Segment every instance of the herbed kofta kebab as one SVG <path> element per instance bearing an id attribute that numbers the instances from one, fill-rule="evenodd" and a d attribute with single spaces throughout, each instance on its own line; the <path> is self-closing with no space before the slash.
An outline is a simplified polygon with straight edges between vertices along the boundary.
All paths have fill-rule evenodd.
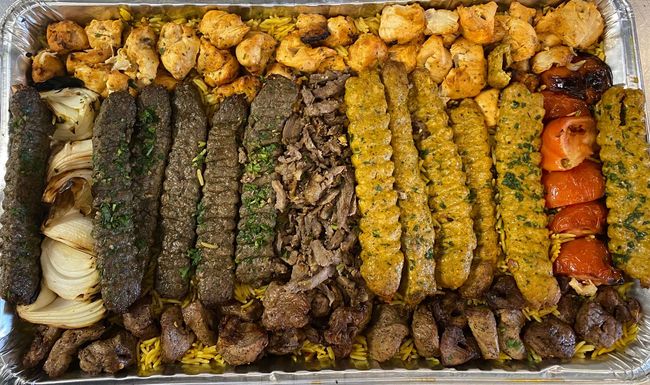
<path id="1" fill-rule="evenodd" d="M 312 14 L 244 21 L 237 15 L 213 9 L 198 18 L 171 20 L 159 15 L 136 19 L 124 8 L 120 20 L 93 20 L 84 27 L 68 19 L 47 26 L 47 46 L 32 57 L 31 85 L 16 86 L 11 101 L 10 147 L 0 235 L 2 298 L 15 305 L 21 318 L 35 325 L 35 339 L 23 358 L 24 368 L 41 366 L 50 377 L 62 375 L 77 358 L 82 371 L 114 373 L 136 364 L 143 376 L 175 363 L 200 369 L 251 364 L 266 355 L 285 355 L 326 366 L 348 357 L 359 368 L 373 361 L 426 359 L 428 365 L 457 366 L 478 358 L 492 361 L 590 358 L 623 348 L 634 340 L 642 308 L 627 292 L 636 278 L 644 286 L 650 285 L 648 201 L 650 189 L 643 181 L 650 171 L 640 91 L 614 87 L 600 44 L 605 22 L 594 4 L 585 0 L 571 0 L 555 8 L 533 9 L 514 2 L 502 13 L 494 2 L 449 10 L 423 9 L 419 4 L 386 6 L 376 17 L 358 18 Z"/>

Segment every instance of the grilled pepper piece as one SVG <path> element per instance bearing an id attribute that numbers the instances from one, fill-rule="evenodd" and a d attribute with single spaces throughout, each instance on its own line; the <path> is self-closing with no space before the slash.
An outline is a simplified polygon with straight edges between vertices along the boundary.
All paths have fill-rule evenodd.
<path id="1" fill-rule="evenodd" d="M 409 102 L 412 114 L 424 129 L 424 138 L 418 143 L 424 174 L 429 181 L 429 205 L 434 220 L 440 227 L 437 233 L 436 246 L 437 261 L 436 276 L 438 285 L 444 288 L 457 289 L 468 279 L 473 256 L 472 255 L 477 243 L 473 228 L 471 213 L 472 208 L 469 199 L 469 190 L 466 184 L 466 177 L 458 150 L 453 140 L 453 132 L 448 123 L 448 119 L 443 102 L 438 96 L 438 88 L 426 70 L 415 70 L 410 77 L 413 87 Z"/>
<path id="2" fill-rule="evenodd" d="M 504 241 L 502 246 L 506 255 L 506 263 L 524 297 L 532 307 L 539 309 L 555 305 L 560 297 L 559 285 L 553 276 L 552 264 L 549 258 L 549 249 L 550 243 L 546 216 L 544 210 L 543 188 L 541 182 L 540 154 L 541 136 L 543 128 L 542 119 L 544 115 L 543 98 L 540 94 L 531 94 L 522 83 L 515 83 L 502 91 L 500 102 L 499 117 L 495 139 L 496 144 L 495 153 L 500 214 L 503 223 Z"/>
<path id="3" fill-rule="evenodd" d="M 414 306 L 436 291 L 435 278 L 434 241 L 435 237 L 431 213 L 428 207 L 426 192 L 426 185 L 420 174 L 418 152 L 414 142 L 410 115 L 408 109 L 408 82 L 407 73 L 402 63 L 390 62 L 383 67 L 382 79 L 385 86 L 390 118 L 391 142 L 393 153 L 395 185 L 400 197 L 398 203 L 402 228 L 402 249 L 405 255 L 405 267 L 400 290 L 407 305 Z"/>
<path id="4" fill-rule="evenodd" d="M 353 153 L 352 158 L 357 184 L 356 190 L 361 214 L 359 240 L 362 248 L 360 256 L 362 261 L 361 273 L 369 288 L 378 295 L 387 300 L 391 299 L 399 287 L 404 261 L 404 256 L 400 249 L 401 229 L 399 222 L 400 211 L 397 205 L 397 193 L 394 189 L 394 164 L 392 160 L 393 151 L 390 145 L 391 135 L 383 86 L 376 71 L 361 72 L 358 77 L 351 77 L 346 83 L 345 102 L 347 106 L 346 113 L 350 122 L 349 126 L 350 144 Z"/>
<path id="5" fill-rule="evenodd" d="M 605 92 L 596 109 L 597 124 L 599 131 L 597 142 L 601 147 L 600 156 L 603 163 L 603 172 L 606 178 L 606 204 L 609 209 L 607 220 L 609 241 L 608 245 L 614 264 L 625 272 L 631 277 L 639 279 L 643 287 L 650 287 L 650 224 L 648 217 L 650 210 L 650 187 L 646 181 L 650 172 L 650 156 L 647 151 L 646 132 L 643 107 L 645 104 L 642 90 L 626 90 L 620 87 L 615 87 Z"/>
<path id="6" fill-rule="evenodd" d="M 471 214 L 477 239 L 477 247 L 475 251 L 469 277 L 460 290 L 464 298 L 479 298 L 489 287 L 492 281 L 499 253 L 498 242 L 498 235 L 496 231 L 496 208 L 492 169 L 493 163 L 491 154 L 489 133 L 481 109 L 473 99 L 464 99 L 457 108 L 450 111 L 455 143 L 457 144 L 467 175 L 472 210 Z"/>

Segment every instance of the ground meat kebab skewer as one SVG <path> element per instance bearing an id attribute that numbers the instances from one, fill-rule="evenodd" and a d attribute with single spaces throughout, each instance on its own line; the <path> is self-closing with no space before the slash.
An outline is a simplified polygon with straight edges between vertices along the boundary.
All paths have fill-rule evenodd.
<path id="1" fill-rule="evenodd" d="M 239 201 L 239 182 L 241 174 L 238 156 L 239 138 L 247 119 L 248 109 L 246 98 L 242 95 L 235 95 L 224 100 L 214 114 L 207 144 L 206 167 L 204 175 L 205 184 L 197 222 L 197 246 L 201 251 L 202 256 L 197 268 L 198 288 L 198 296 L 202 303 L 209 307 L 213 307 L 232 298 L 234 287 L 234 255 L 237 208 Z"/>
<path id="2" fill-rule="evenodd" d="M 103 102 L 95 123 L 93 134 L 93 204 L 96 214 L 94 219 L 93 234 L 101 280 L 102 297 L 108 310 L 123 314 L 140 296 L 143 270 L 137 259 L 137 249 L 135 245 L 134 200 L 131 175 L 129 144 L 136 117 L 136 104 L 134 99 L 127 91 L 113 93 Z"/>
<path id="3" fill-rule="evenodd" d="M 190 267 L 189 254 L 195 243 L 196 210 L 200 197 L 200 186 L 195 165 L 193 161 L 197 156 L 201 142 L 205 142 L 207 131 L 207 118 L 198 89 L 191 82 L 187 81 L 177 87 L 172 98 L 173 126 L 174 139 L 166 171 L 160 210 L 161 218 L 162 248 L 159 256 L 156 277 L 156 289 L 162 297 L 180 299 L 186 295 L 188 288 L 188 274 Z"/>
<path id="4" fill-rule="evenodd" d="M 236 257 L 237 268 L 236 275 L 241 282 L 259 285 L 287 273 L 287 267 L 276 257 L 274 247 L 277 220 L 272 183 L 279 178 L 275 169 L 277 157 L 281 152 L 281 137 L 285 122 L 291 115 L 298 98 L 298 89 L 292 81 L 281 76 L 273 75 L 268 78 L 252 104 L 248 125 L 245 131 L 243 143 L 247 153 L 247 160 L 242 181 L 242 203 L 238 227 Z M 262 198 L 255 199 L 256 195 Z"/>
<path id="5" fill-rule="evenodd" d="M 4 212 L 0 220 L 1 227 L 0 234 L 0 295 L 9 302 L 17 304 L 28 304 L 34 301 L 38 293 L 40 278 L 41 236 L 39 230 L 44 213 L 41 203 L 41 197 L 45 187 L 45 177 L 49 152 L 50 136 L 54 130 L 51 113 L 34 88 L 22 87 L 11 97 L 10 108 L 10 146 L 6 169 L 3 206 Z"/>
<path id="6" fill-rule="evenodd" d="M 165 167 L 172 140 L 171 131 L 171 107 L 169 95 L 165 88 L 155 85 L 151 85 L 142 89 L 137 99 L 137 106 L 138 110 L 135 130 L 131 145 L 131 155 L 133 178 L 134 195 L 137 201 L 136 231 L 138 251 L 138 260 L 141 264 L 141 268 L 145 270 L 152 256 L 158 254 L 153 249 L 156 245 L 156 233 L 159 211 L 159 205 Z"/>

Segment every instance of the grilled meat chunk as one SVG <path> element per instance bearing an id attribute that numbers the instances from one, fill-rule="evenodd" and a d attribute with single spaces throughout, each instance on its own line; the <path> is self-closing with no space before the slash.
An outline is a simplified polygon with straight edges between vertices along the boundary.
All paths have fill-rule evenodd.
<path id="1" fill-rule="evenodd" d="M 501 275 L 496 278 L 491 288 L 486 294 L 486 299 L 488 304 L 493 310 L 506 309 L 522 309 L 525 307 L 526 303 L 513 277 L 509 275 Z"/>
<path id="2" fill-rule="evenodd" d="M 203 166 L 195 160 L 200 151 L 200 144 L 206 140 L 207 128 L 207 119 L 199 91 L 191 81 L 185 81 L 177 86 L 172 98 L 173 126 L 173 142 L 165 175 L 160 211 L 161 223 L 162 248 L 158 260 L 158 267 L 156 275 L 156 289 L 162 297 L 180 299 L 186 295 L 188 289 L 189 273 L 191 266 L 190 255 L 195 243 L 196 209 L 200 198 L 200 186 L 196 171 Z"/>
<path id="3" fill-rule="evenodd" d="M 461 328 L 454 326 L 448 326 L 442 334 L 440 343 L 441 359 L 440 361 L 443 366 L 455 366 L 460 365 L 472 360 L 480 357 L 480 353 L 479 348 L 473 336 L 465 334 Z"/>
<path id="4" fill-rule="evenodd" d="M 278 181 L 278 175 L 275 169 L 277 158 L 282 151 L 281 138 L 284 125 L 292 113 L 298 97 L 298 90 L 292 81 L 281 76 L 271 75 L 266 81 L 252 104 L 248 124 L 244 133 L 243 144 L 246 150 L 247 156 L 242 183 L 242 205 L 239 212 L 239 218 L 236 253 L 236 276 L 242 282 L 260 285 L 280 276 L 286 275 L 288 268 L 277 258 L 274 246 L 277 217 L 275 206 L 276 200 L 272 185 Z"/>
<path id="5" fill-rule="evenodd" d="M 374 316 L 375 318 L 367 333 L 369 358 L 381 362 L 391 359 L 398 351 L 403 339 L 409 334 L 409 328 L 407 324 L 408 314 L 405 308 L 400 305 L 383 305 L 378 305 L 377 310 Z"/>
<path id="6" fill-rule="evenodd" d="M 306 338 L 305 334 L 301 329 L 289 328 L 291 329 L 275 331 L 270 334 L 268 346 L 266 350 L 270 353 L 276 355 L 284 355 L 293 353 L 301 347 Z"/>
<path id="7" fill-rule="evenodd" d="M 45 325 L 36 325 L 36 332 L 29 349 L 23 358 L 22 364 L 25 369 L 30 369 L 36 367 L 49 353 L 55 343 L 62 334 L 63 330 L 59 328 Z"/>
<path id="8" fill-rule="evenodd" d="M 422 138 L 418 144 L 422 162 L 424 176 L 429 180 L 429 205 L 434 221 L 440 225 L 436 235 L 436 280 L 439 287 L 452 289 L 457 289 L 467 280 L 477 242 L 473 229 L 472 210 L 469 199 L 469 189 L 466 184 L 467 177 L 456 145 L 453 141 L 453 131 L 449 125 L 443 101 L 438 95 L 437 86 L 426 69 L 416 69 L 410 76 L 414 87 L 409 101 L 414 120 L 422 129 Z"/>
<path id="9" fill-rule="evenodd" d="M 303 328 L 309 321 L 308 315 L 311 305 L 307 296 L 304 292 L 299 292 L 295 293 L 288 290 L 286 285 L 284 286 L 273 281 L 268 287 L 265 293 L 263 301 L 264 309 L 262 317 L 262 323 L 267 330 L 280 330 L 290 328 Z"/>
<path id="10" fill-rule="evenodd" d="M 496 320 L 491 310 L 485 307 L 470 307 L 465 311 L 467 318 L 469 327 L 478 344 L 481 353 L 484 359 L 495 360 L 499 358 L 499 345 Z"/>
<path id="11" fill-rule="evenodd" d="M 152 312 L 151 297 L 145 297 L 135 302 L 128 311 L 122 315 L 123 327 L 140 340 L 146 340 L 159 335 L 159 330 Z"/>
<path id="12" fill-rule="evenodd" d="M 3 211 L 0 221 L 0 296 L 11 303 L 18 304 L 30 304 L 36 299 L 39 290 L 40 274 L 41 235 L 39 230 L 45 212 L 40 200 L 45 189 L 47 164 L 49 154 L 50 137 L 53 133 L 52 114 L 45 103 L 41 99 L 37 90 L 30 87 L 20 87 L 10 99 L 10 132 L 9 155 L 6 165 Z"/>
<path id="13" fill-rule="evenodd" d="M 638 322 L 641 317 L 641 306 L 638 300 L 634 298 L 623 299 L 616 289 L 613 287 L 601 287 L 598 291 L 595 301 L 599 304 L 610 314 L 614 315 L 616 319 L 623 323 L 632 322 Z"/>
<path id="14" fill-rule="evenodd" d="M 645 105 L 643 92 L 639 90 L 625 90 L 621 87 L 614 87 L 605 92 L 596 109 L 597 126 L 599 131 L 597 142 L 601 148 L 600 155 L 603 165 L 603 174 L 606 178 L 606 204 L 609 210 L 607 219 L 609 240 L 608 245 L 614 264 L 633 278 L 639 279 L 643 287 L 650 287 L 650 237 L 645 235 L 650 233 L 650 224 L 646 219 L 650 210 L 650 192 L 645 181 L 650 170 L 650 155 L 647 151 L 646 132 L 643 106 Z"/>
<path id="15" fill-rule="evenodd" d="M 524 360 L 527 356 L 526 349 L 520 335 L 526 321 L 525 317 L 521 310 L 502 309 L 497 311 L 499 317 L 498 332 L 500 350 L 512 358 L 518 360 Z"/>
<path id="16" fill-rule="evenodd" d="M 365 327 L 369 321 L 372 315 L 372 306 L 371 302 L 367 302 L 354 306 L 342 306 L 335 309 L 332 313 L 328 322 L 328 327 L 324 333 L 324 339 L 333 349 L 336 357 L 342 358 L 349 356 L 352 350 L 352 345 L 355 338 Z"/>
<path id="17" fill-rule="evenodd" d="M 181 309 L 179 305 L 172 305 L 162 313 L 160 321 L 162 334 L 161 335 L 162 363 L 173 363 L 181 358 L 191 346 L 195 339 L 195 335 L 185 326 Z"/>
<path id="18" fill-rule="evenodd" d="M 98 324 L 86 328 L 78 329 L 66 330 L 56 342 L 52 348 L 43 366 L 43 370 L 51 377 L 58 377 L 65 373 L 80 347 L 86 343 L 98 339 L 106 329 L 103 325 Z"/>
<path id="19" fill-rule="evenodd" d="M 135 128 L 131 142 L 131 159 L 134 197 L 136 202 L 136 214 L 135 220 L 136 236 L 136 244 L 138 248 L 138 260 L 145 271 L 152 258 L 158 254 L 159 245 L 156 233 L 158 223 L 160 198 L 165 168 L 172 141 L 171 122 L 171 107 L 169 95 L 164 87 L 156 85 L 149 85 L 142 89 L 137 98 L 137 115 Z"/>
<path id="20" fill-rule="evenodd" d="M 573 325 L 576 319 L 577 313 L 581 306 L 582 302 L 579 296 L 575 294 L 567 293 L 563 294 L 560 300 L 557 305 L 557 310 L 559 314 L 557 316 L 560 320 L 570 325 Z"/>
<path id="21" fill-rule="evenodd" d="M 576 333 L 586 341 L 598 347 L 602 347 L 609 348 L 619 339 L 623 336 L 622 323 L 606 312 L 598 303 L 589 301 L 584 303 L 580 308 L 576 316 L 576 320 L 574 325 Z"/>
<path id="22" fill-rule="evenodd" d="M 411 332 L 415 346 L 419 355 L 426 358 L 436 357 L 440 357 L 439 339 L 438 328 L 429 303 L 422 303 L 414 310 L 411 326 Z"/>
<path id="23" fill-rule="evenodd" d="M 434 297 L 431 306 L 431 308 L 436 319 L 443 327 L 454 326 L 461 328 L 464 328 L 467 324 L 467 318 L 465 313 L 466 307 L 465 302 L 454 292 L 448 292 L 441 296 Z"/>
<path id="24" fill-rule="evenodd" d="M 201 249 L 202 257 L 197 267 L 198 295 L 202 303 L 209 307 L 213 307 L 232 298 L 234 287 L 234 257 L 237 208 L 239 201 L 239 182 L 241 175 L 238 152 L 241 132 L 246 122 L 248 111 L 248 104 L 244 95 L 236 95 L 227 98 L 221 103 L 212 118 L 212 125 L 208 136 L 203 192 L 197 219 L 197 248 Z"/>
<path id="25" fill-rule="evenodd" d="M 504 245 L 507 266 L 514 277 L 523 296 L 532 308 L 538 309 L 556 305 L 560 298 L 559 286 L 553 275 L 553 267 L 548 255 L 550 244 L 546 215 L 544 209 L 543 187 L 541 181 L 542 172 L 540 167 L 541 155 L 539 151 L 541 144 L 542 121 L 544 114 L 542 94 L 530 93 L 522 83 L 514 83 L 502 91 L 500 100 L 499 117 L 495 138 L 496 142 L 495 155 L 500 209 L 506 241 Z"/>
<path id="26" fill-rule="evenodd" d="M 185 323 L 195 334 L 198 340 L 206 346 L 211 346 L 215 345 L 217 340 L 215 332 L 213 330 L 213 323 L 214 315 L 207 309 L 203 305 L 200 301 L 194 301 L 182 309 L 183 319 Z"/>
<path id="27" fill-rule="evenodd" d="M 393 152 L 395 187 L 401 197 L 398 201 L 402 231 L 401 243 L 405 258 L 405 272 L 401 284 L 401 290 L 405 304 L 414 306 L 421 302 L 425 297 L 434 293 L 436 289 L 434 249 L 434 226 L 427 200 L 427 187 L 420 174 L 418 150 L 415 145 L 408 105 L 409 84 L 406 70 L 403 64 L 391 61 L 385 64 L 381 74 L 385 89 L 390 118 L 391 142 Z"/>
<path id="28" fill-rule="evenodd" d="M 227 316 L 222 319 L 219 329 L 219 336 L 217 344 L 217 349 L 227 363 L 234 366 L 248 364 L 255 361 L 261 356 L 269 341 L 266 333 L 261 327 L 256 324 L 242 321 L 236 317 Z"/>
<path id="29" fill-rule="evenodd" d="M 144 275 L 144 266 L 138 259 L 138 250 L 136 246 L 135 209 L 134 191 L 132 181 L 129 146 L 136 118 L 136 104 L 134 99 L 126 90 L 110 94 L 102 104 L 93 129 L 93 206 L 96 211 L 93 227 L 93 235 L 97 257 L 97 266 L 100 272 L 102 297 L 107 308 L 117 313 L 123 313 L 140 297 L 142 280 Z"/>
<path id="30" fill-rule="evenodd" d="M 85 372 L 96 375 L 103 372 L 110 373 L 115 373 L 136 363 L 137 357 L 137 339 L 132 335 L 125 331 L 121 331 L 110 339 L 95 341 L 85 348 L 79 351 L 80 368 Z"/>
<path id="31" fill-rule="evenodd" d="M 542 322 L 532 322 L 526 329 L 523 336 L 523 339 L 527 347 L 531 349 L 543 359 L 552 358 L 568 359 L 572 357 L 575 351 L 576 339 L 576 335 L 571 327 L 553 316 L 542 319 Z"/>
<path id="32" fill-rule="evenodd" d="M 390 143 L 389 119 L 384 90 L 377 71 L 360 72 L 359 77 L 353 77 L 347 80 L 345 93 L 346 113 L 350 123 L 348 128 L 350 137 L 350 145 L 353 151 L 352 157 L 357 185 L 356 190 L 361 218 L 359 224 L 361 232 L 359 239 L 361 246 L 361 273 L 370 290 L 384 299 L 390 299 L 397 292 L 401 280 L 404 256 L 401 250 L 401 227 L 399 221 L 400 211 L 397 205 L 398 195 L 394 188 L 394 163 L 392 159 L 393 153 Z"/>

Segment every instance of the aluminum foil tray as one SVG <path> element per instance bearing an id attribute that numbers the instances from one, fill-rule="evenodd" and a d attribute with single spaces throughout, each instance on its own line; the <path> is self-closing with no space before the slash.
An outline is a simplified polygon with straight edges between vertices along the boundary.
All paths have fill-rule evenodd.
<path id="1" fill-rule="evenodd" d="M 286 358 L 267 358 L 254 365 L 227 369 L 219 371 L 194 373 L 180 366 L 166 368 L 163 373 L 147 377 L 139 377 L 135 369 L 117 376 L 88 376 L 78 370 L 72 370 L 62 378 L 51 380 L 39 370 L 22 371 L 20 361 L 32 338 L 32 327 L 16 317 L 11 306 L 0 299 L 0 383 L 5 384 L 24 384 L 28 383 L 49 384 L 198 384 L 217 383 L 240 384 L 260 383 L 285 384 L 305 383 L 326 384 L 350 383 L 361 384 L 403 384 L 415 382 L 456 383 L 490 383 L 497 384 L 518 382 L 575 383 L 641 384 L 650 382 L 650 291 L 635 287 L 632 292 L 640 301 L 645 311 L 644 318 L 640 321 L 638 340 L 622 353 L 615 353 L 593 360 L 574 360 L 570 362 L 546 361 L 538 366 L 525 363 L 511 363 L 496 365 L 482 362 L 451 369 L 429 369 L 423 361 L 405 368 L 401 363 L 391 362 L 365 370 L 357 370 L 347 361 L 337 362 L 333 367 L 321 368 L 303 363 L 295 363 Z M 53 20 L 70 19 L 83 23 L 95 18 L 118 18 L 120 3 L 113 0 L 98 0 L 82 2 L 67 0 L 17 0 L 0 20 L 1 48 L 0 55 L 0 201 L 3 197 L 5 166 L 8 154 L 8 109 L 12 86 L 25 82 L 30 61 L 27 54 L 37 52 L 47 24 Z M 172 17 L 199 14 L 210 8 L 219 8 L 239 14 L 245 18 L 293 14 L 309 11 L 332 15 L 370 16 L 376 13 L 387 3 L 376 0 L 274 0 L 244 0 L 240 3 L 236 0 L 225 0 L 221 2 L 182 3 L 181 0 L 143 1 L 134 0 L 128 6 L 130 12 L 139 15 L 165 13 Z M 612 68 L 615 83 L 634 88 L 642 88 L 642 74 L 635 25 L 631 7 L 627 0 L 595 0 L 606 21 L 604 46 L 607 62 Z M 425 7 L 453 8 L 459 4 L 470 4 L 483 1 L 471 0 L 431 0 L 422 2 Z M 557 4 L 563 0 L 519 0 L 528 6 L 543 6 Z M 511 0 L 497 0 L 505 6 Z"/>

